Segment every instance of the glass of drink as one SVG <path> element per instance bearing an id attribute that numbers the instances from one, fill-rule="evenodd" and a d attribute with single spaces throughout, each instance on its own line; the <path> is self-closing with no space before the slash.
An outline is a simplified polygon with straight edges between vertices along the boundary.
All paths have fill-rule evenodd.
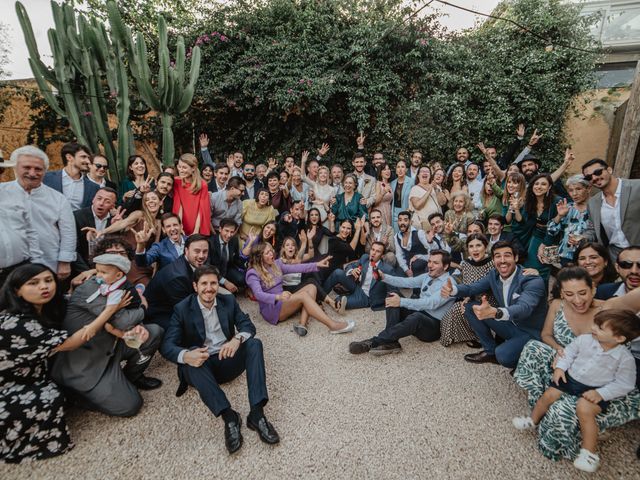
<path id="1" fill-rule="evenodd" d="M 136 364 L 142 364 L 147 362 L 150 358 L 150 356 L 142 354 L 140 347 L 142 344 L 141 334 L 138 333 L 132 330 L 128 330 L 123 336 L 123 340 L 128 347 L 139 350 L 139 358 Z"/>

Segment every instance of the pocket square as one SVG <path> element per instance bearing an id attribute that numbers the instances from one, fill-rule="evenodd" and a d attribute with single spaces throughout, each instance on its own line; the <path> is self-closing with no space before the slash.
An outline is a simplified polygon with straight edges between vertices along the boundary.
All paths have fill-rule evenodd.
<path id="1" fill-rule="evenodd" d="M 512 296 L 512 299 L 515 300 L 520 297 L 520 294 L 514 292 Z"/>

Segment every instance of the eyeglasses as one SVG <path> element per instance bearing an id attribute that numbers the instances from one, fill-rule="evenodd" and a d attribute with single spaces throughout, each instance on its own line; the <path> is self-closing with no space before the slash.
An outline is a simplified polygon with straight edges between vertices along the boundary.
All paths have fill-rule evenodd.
<path id="1" fill-rule="evenodd" d="M 600 168 L 596 170 L 591 174 L 585 175 L 584 174 L 584 178 L 585 180 L 590 182 L 594 176 L 597 177 L 599 177 L 605 170 L 605 168 Z"/>
<path id="2" fill-rule="evenodd" d="M 108 165 L 106 164 L 94 164 L 94 167 L 97 169 L 105 169 L 105 171 L 108 167 Z"/>
<path id="3" fill-rule="evenodd" d="M 640 268 L 640 261 L 620 261 L 620 259 L 617 263 L 620 268 L 626 270 L 633 268 L 634 264 L 639 270 Z"/>

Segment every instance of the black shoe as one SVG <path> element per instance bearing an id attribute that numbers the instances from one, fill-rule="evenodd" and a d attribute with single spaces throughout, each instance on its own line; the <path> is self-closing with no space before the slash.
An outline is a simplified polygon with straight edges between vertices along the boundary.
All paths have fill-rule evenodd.
<path id="1" fill-rule="evenodd" d="M 395 342 L 387 343 L 379 345 L 370 349 L 370 354 L 378 356 L 395 353 L 400 353 L 402 350 L 402 348 L 398 341 Z"/>
<path id="2" fill-rule="evenodd" d="M 480 342 L 473 340 L 471 341 L 466 342 L 466 345 L 470 348 L 478 349 L 483 347 L 482 346 Z"/>
<path id="3" fill-rule="evenodd" d="M 255 424 L 251 417 L 250 414 L 247 418 L 247 425 L 249 429 L 256 431 L 259 435 L 260 439 L 265 443 L 270 444 L 275 444 L 279 443 L 280 439 L 278 434 L 274 427 L 267 420 L 265 416 L 261 416 L 259 420 Z"/>
<path id="4" fill-rule="evenodd" d="M 349 352 L 352 354 L 360 354 L 369 352 L 372 347 L 373 349 L 373 340 L 371 339 L 361 341 L 357 342 L 351 342 L 349 345 Z"/>
<path id="5" fill-rule="evenodd" d="M 234 411 L 235 416 L 234 420 L 229 422 L 225 422 L 224 432 L 225 440 L 225 445 L 229 453 L 232 454 L 239 450 L 243 443 L 243 438 L 241 432 L 241 418 L 239 414 Z"/>
<path id="6" fill-rule="evenodd" d="M 471 354 L 466 354 L 463 359 L 468 362 L 475 363 L 492 363 L 497 364 L 499 363 L 496 358 L 494 354 L 489 354 L 483 350 L 483 351 Z"/>
<path id="7" fill-rule="evenodd" d="M 143 375 L 134 382 L 133 382 L 136 387 L 141 390 L 151 390 L 159 388 L 162 386 L 162 381 L 159 379 Z"/>

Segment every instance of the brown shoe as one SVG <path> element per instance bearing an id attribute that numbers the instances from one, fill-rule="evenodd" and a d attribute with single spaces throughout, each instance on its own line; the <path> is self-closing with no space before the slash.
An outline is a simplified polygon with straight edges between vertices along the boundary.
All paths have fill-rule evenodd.
<path id="1" fill-rule="evenodd" d="M 500 364 L 497 360 L 495 355 L 490 354 L 483 350 L 479 352 L 465 355 L 464 360 L 471 363 L 489 363 Z"/>

